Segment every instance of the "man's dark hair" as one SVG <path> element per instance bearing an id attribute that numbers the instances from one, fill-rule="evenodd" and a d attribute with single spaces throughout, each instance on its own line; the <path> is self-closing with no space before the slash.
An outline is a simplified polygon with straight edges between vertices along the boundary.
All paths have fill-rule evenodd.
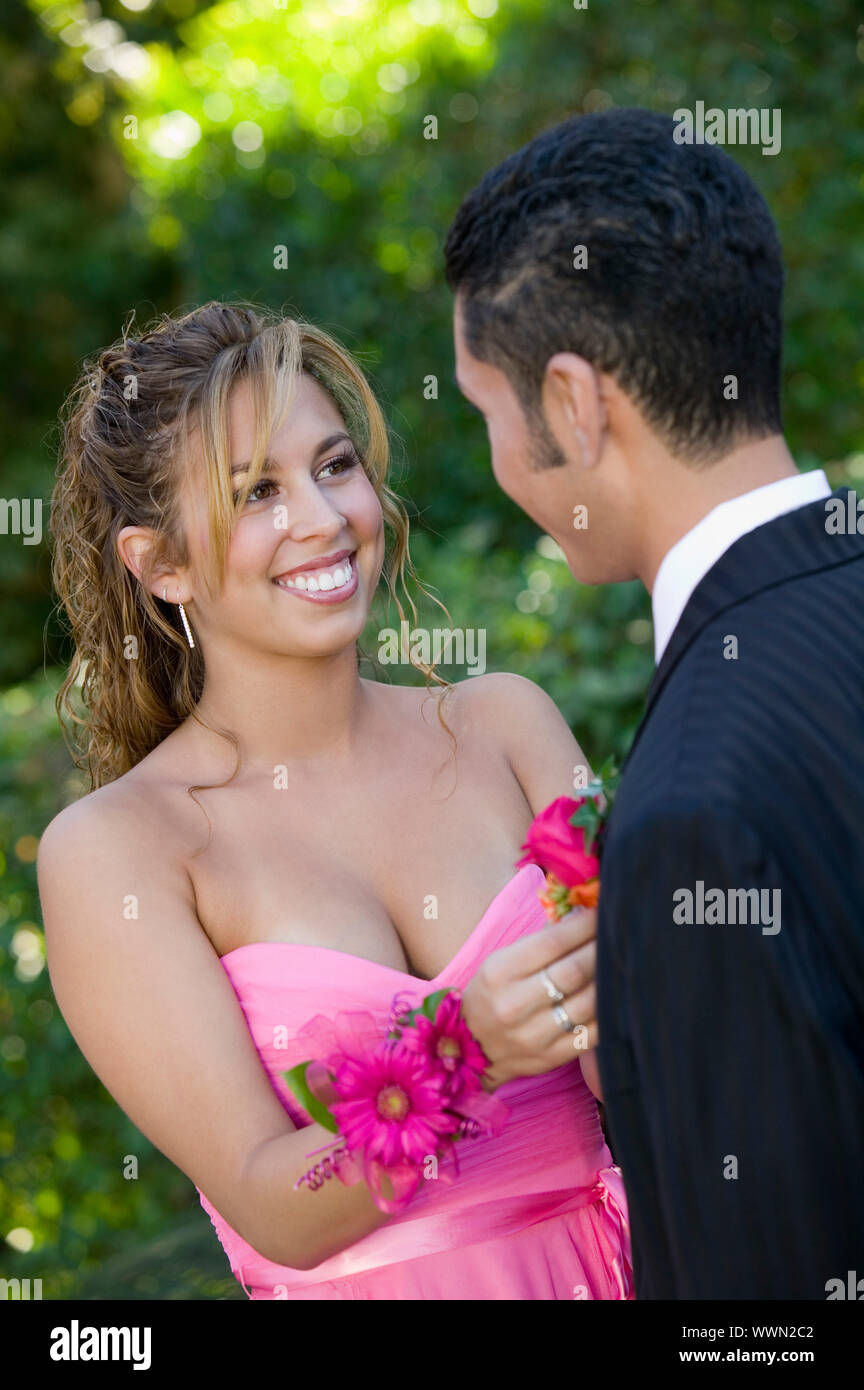
<path id="1" fill-rule="evenodd" d="M 503 369 L 531 419 L 541 420 L 541 388 L 548 359 L 559 350 L 582 355 L 595 369 L 611 374 L 673 453 L 690 463 L 710 463 L 747 438 L 758 438 L 782 431 L 780 399 L 783 263 L 777 232 L 764 199 L 743 169 L 718 146 L 675 143 L 673 118 L 634 107 L 572 117 L 544 132 L 488 173 L 461 205 L 448 234 L 445 250 L 447 281 L 461 303 L 465 340 L 473 356 Z M 586 247 L 587 267 L 574 269 L 574 247 Z M 737 377 L 737 400 L 732 396 L 728 376 Z"/>

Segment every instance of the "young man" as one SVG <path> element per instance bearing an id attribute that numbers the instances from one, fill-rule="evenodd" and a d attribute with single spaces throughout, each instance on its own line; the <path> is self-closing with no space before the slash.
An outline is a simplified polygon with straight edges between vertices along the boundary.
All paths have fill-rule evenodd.
<path id="1" fill-rule="evenodd" d="M 486 417 L 494 475 L 502 489 L 559 542 L 574 578 L 592 584 L 640 579 L 652 596 L 657 667 L 605 839 L 597 935 L 598 1059 L 611 1138 L 629 1198 L 638 1299 L 822 1299 L 864 1259 L 864 520 L 857 531 L 854 493 L 831 493 L 824 472 L 799 474 L 783 437 L 780 402 L 783 262 L 771 215 L 752 181 L 723 150 L 675 142 L 673 120 L 644 110 L 614 110 L 571 119 L 544 133 L 488 174 L 460 207 L 446 244 L 447 278 L 454 292 L 457 375 L 462 392 Z"/>

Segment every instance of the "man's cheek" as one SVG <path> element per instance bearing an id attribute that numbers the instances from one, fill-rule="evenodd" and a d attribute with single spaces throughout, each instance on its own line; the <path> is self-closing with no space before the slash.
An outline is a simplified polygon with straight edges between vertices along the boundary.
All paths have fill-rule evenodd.
<path id="1" fill-rule="evenodd" d="M 502 458 L 500 475 L 498 479 L 501 489 L 513 500 L 519 505 L 523 505 L 525 490 L 523 474 L 525 470 L 519 466 L 518 455 L 511 443 Z"/>
<path id="2" fill-rule="evenodd" d="M 512 470 L 512 448 L 507 441 L 501 438 L 499 434 L 490 432 L 489 436 L 491 457 L 493 472 L 500 486 L 505 487 Z"/>
<path id="3" fill-rule="evenodd" d="M 506 470 L 502 465 L 502 459 L 500 453 L 493 447 L 491 451 L 491 461 L 493 474 L 498 485 L 502 490 L 507 491 L 507 481 Z"/>

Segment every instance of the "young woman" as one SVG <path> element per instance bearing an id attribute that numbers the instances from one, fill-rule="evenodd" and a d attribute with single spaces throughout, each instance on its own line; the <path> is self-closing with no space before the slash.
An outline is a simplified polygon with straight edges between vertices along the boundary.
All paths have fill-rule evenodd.
<path id="1" fill-rule="evenodd" d="M 539 971 L 560 956 L 559 980 L 584 937 L 577 913 L 550 929 L 537 900 L 539 868 L 513 869 L 533 815 L 569 789 L 573 766 L 585 760 L 556 707 L 537 687 L 517 676 L 489 675 L 429 690 L 360 679 L 357 646 L 381 575 L 395 600 L 409 570 L 407 516 L 387 483 L 387 429 L 358 365 L 319 328 L 241 305 L 212 304 L 109 347 L 83 374 L 66 411 L 64 453 L 52 505 L 55 583 L 70 623 L 76 651 L 57 704 L 82 730 L 92 791 L 55 818 L 42 837 L 38 867 L 50 974 L 61 1012 L 91 1065 L 138 1128 L 194 1181 L 237 1276 L 251 1298 L 386 1299 L 631 1298 L 632 1292 L 623 1187 L 603 1138 L 595 1100 L 566 1034 L 553 1024 Z M 463 991 L 463 1014 L 489 1060 L 498 1056 L 484 999 L 491 963 L 519 952 L 530 972 L 532 1039 L 519 1064 L 495 1061 L 483 1084 L 510 1108 L 500 1133 L 458 1143 L 460 1172 L 455 1182 L 424 1181 L 406 1209 L 386 1216 L 365 1183 L 294 1187 L 331 1135 L 299 1106 L 281 1074 L 311 1054 L 294 1036 L 311 1017 L 362 1008 L 385 1018 L 394 992 L 421 997 L 444 985 Z M 586 1010 L 588 993 L 565 986 L 565 1009 Z"/>

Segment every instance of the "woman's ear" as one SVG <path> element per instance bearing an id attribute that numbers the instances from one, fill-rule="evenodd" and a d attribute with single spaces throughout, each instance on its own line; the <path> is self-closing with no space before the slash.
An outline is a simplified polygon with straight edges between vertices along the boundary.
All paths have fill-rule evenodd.
<path id="1" fill-rule="evenodd" d="M 144 527 L 126 526 L 118 534 L 116 544 L 118 554 L 121 560 L 135 577 L 144 584 L 144 563 L 155 541 L 154 532 Z M 182 595 L 185 587 L 185 575 L 169 567 L 156 568 L 147 582 L 147 589 L 158 598 L 163 598 L 163 591 L 168 601 L 176 603 L 190 601 Z"/>

